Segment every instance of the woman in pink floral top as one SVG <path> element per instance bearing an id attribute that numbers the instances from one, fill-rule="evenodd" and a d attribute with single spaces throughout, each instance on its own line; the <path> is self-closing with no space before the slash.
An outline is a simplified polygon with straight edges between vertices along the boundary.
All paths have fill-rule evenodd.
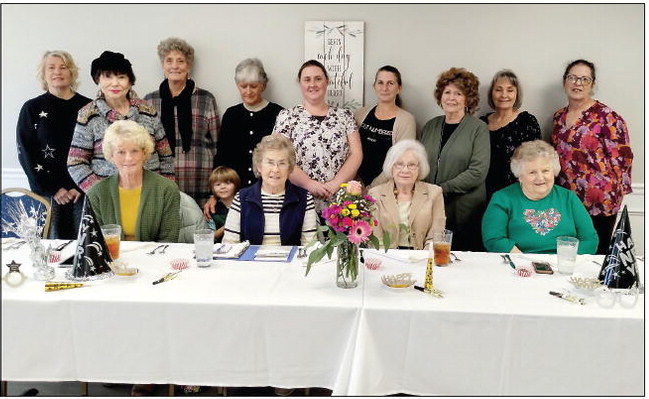
<path id="1" fill-rule="evenodd" d="M 557 178 L 558 184 L 575 192 L 588 210 L 599 236 L 598 254 L 603 254 L 607 252 L 617 213 L 620 208 L 624 195 L 631 192 L 631 169 L 633 156 L 629 143 L 628 130 L 624 119 L 609 107 L 591 97 L 596 78 L 594 63 L 581 59 L 569 64 L 563 75 L 564 89 L 568 98 L 568 106 L 559 110 L 554 114 L 552 140 L 560 157 L 561 171 Z"/>

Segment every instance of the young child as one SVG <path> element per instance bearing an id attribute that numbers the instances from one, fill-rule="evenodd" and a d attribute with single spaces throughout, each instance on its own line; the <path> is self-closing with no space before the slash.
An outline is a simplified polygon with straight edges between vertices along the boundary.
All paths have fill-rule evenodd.
<path id="1" fill-rule="evenodd" d="M 228 167 L 220 166 L 213 170 L 209 178 L 209 187 L 211 187 L 213 194 L 217 201 L 216 208 L 216 213 L 212 214 L 212 220 L 208 221 L 208 227 L 214 231 L 215 242 L 221 242 L 224 232 L 224 226 L 228 211 L 234 197 L 241 185 L 241 181 L 239 176 L 236 171 Z"/>

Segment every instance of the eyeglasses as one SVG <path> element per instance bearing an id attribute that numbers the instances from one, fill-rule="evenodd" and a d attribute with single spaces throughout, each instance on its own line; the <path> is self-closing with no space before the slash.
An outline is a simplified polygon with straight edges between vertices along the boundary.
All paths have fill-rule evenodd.
<path id="1" fill-rule="evenodd" d="M 584 85 L 590 85 L 593 81 L 594 80 L 590 77 L 586 76 L 579 77 L 571 74 L 566 76 L 566 80 L 570 82 L 571 83 L 576 84 L 580 82 Z"/>
<path id="2" fill-rule="evenodd" d="M 286 161 L 278 161 L 268 160 L 264 160 L 263 162 L 265 166 L 269 167 L 270 168 L 274 168 L 276 167 L 280 169 L 288 169 L 290 164 Z"/>
<path id="3" fill-rule="evenodd" d="M 394 164 L 393 167 L 399 170 L 407 169 L 411 171 L 417 170 L 419 168 L 419 164 L 412 163 L 406 164 L 399 162 L 398 162 Z"/>
<path id="4" fill-rule="evenodd" d="M 639 291 L 637 287 L 633 287 L 629 289 L 611 289 L 604 287 L 596 291 L 596 302 L 602 307 L 609 308 L 614 306 L 616 302 L 619 302 L 622 307 L 627 308 L 631 308 L 635 306 L 638 300 Z"/>

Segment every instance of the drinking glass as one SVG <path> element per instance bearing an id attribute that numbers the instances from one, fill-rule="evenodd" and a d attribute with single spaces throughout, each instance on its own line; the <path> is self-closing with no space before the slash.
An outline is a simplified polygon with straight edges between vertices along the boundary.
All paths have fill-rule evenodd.
<path id="1" fill-rule="evenodd" d="M 557 238 L 557 264 L 559 273 L 566 274 L 571 274 L 574 272 L 579 241 L 577 238 L 573 237 L 562 236 Z"/>
<path id="2" fill-rule="evenodd" d="M 196 258 L 198 267 L 209 267 L 211 263 L 214 243 L 214 232 L 210 229 L 197 229 L 194 233 L 194 241 Z"/>
<path id="3" fill-rule="evenodd" d="M 103 235 L 110 254 L 113 261 L 119 259 L 121 236 L 121 226 L 118 224 L 109 224 L 101 226 L 101 230 Z"/>
<path id="4" fill-rule="evenodd" d="M 436 266 L 447 266 L 450 262 L 450 255 L 453 232 L 449 230 L 441 230 L 433 233 L 433 242 L 434 258 Z"/>

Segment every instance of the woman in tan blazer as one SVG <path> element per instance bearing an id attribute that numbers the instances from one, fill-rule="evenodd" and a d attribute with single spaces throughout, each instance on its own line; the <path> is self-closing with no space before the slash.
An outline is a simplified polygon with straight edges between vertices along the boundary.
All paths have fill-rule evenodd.
<path id="1" fill-rule="evenodd" d="M 383 231 L 388 231 L 392 248 L 414 249 L 425 249 L 426 244 L 432 239 L 434 230 L 444 230 L 446 221 L 442 190 L 439 186 L 419 181 L 428 175 L 430 168 L 427 160 L 427 156 L 424 146 L 416 140 L 408 139 L 400 141 L 390 148 L 383 164 L 383 175 L 389 178 L 387 182 L 374 187 L 369 190 L 369 195 L 376 199 L 375 216 L 379 223 L 373 233 L 380 237 Z"/>

